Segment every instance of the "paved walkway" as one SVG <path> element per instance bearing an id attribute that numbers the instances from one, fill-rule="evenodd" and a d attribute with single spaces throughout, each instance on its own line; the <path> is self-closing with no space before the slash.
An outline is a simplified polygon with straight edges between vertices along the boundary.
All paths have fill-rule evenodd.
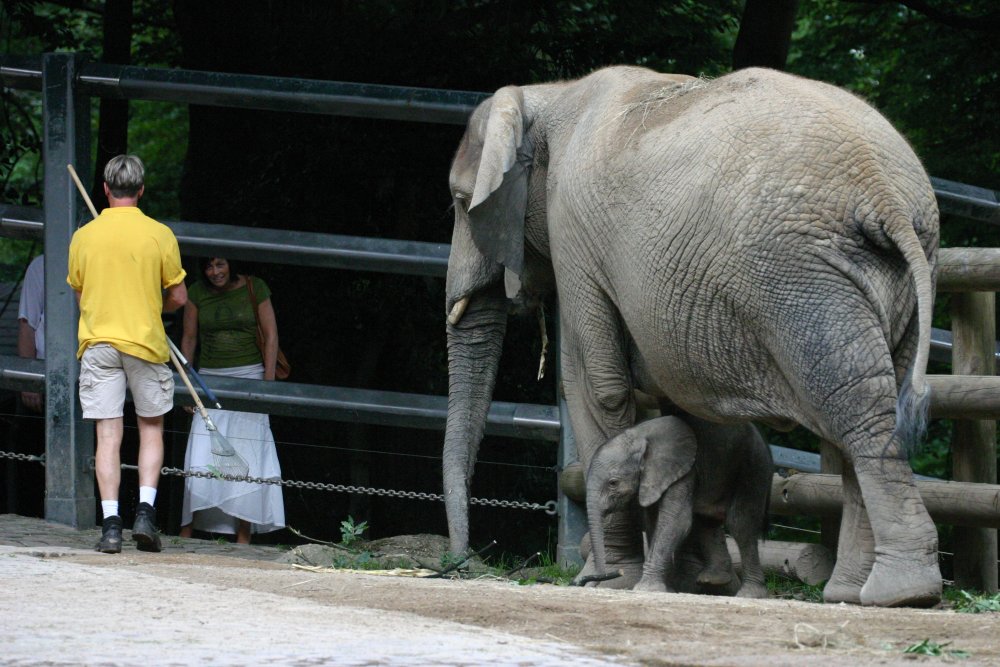
<path id="1" fill-rule="evenodd" d="M 92 550 L 100 538 L 101 528 L 78 530 L 68 526 L 11 514 L 0 514 L 0 545 L 33 549 L 43 553 L 49 548 L 63 549 L 67 548 Z M 174 536 L 162 535 L 163 552 L 169 554 L 189 553 L 226 556 L 236 558 L 263 561 L 280 561 L 284 552 L 275 546 L 261 545 L 243 545 L 213 540 L 187 539 Z M 130 531 L 126 526 L 124 550 L 134 549 L 134 543 L 129 542 Z"/>
<path id="2" fill-rule="evenodd" d="M 13 515 L 0 516 L 0 666 L 84 664 L 147 667 L 163 665 L 209 665 L 225 667 L 238 665 L 445 666 L 512 665 L 527 667 L 555 667 L 567 664 L 594 667 L 624 664 L 558 641 L 541 641 L 514 634 L 396 611 L 375 610 L 340 600 L 325 603 L 231 585 L 224 576 L 251 577 L 272 575 L 293 579 L 281 588 L 300 585 L 301 574 L 267 565 L 245 563 L 245 574 L 237 559 L 278 562 L 286 553 L 271 546 L 238 545 L 165 536 L 163 554 L 137 553 L 126 529 L 122 555 L 109 556 L 93 552 L 100 530 L 82 530 Z M 185 554 L 227 557 L 202 560 Z"/>

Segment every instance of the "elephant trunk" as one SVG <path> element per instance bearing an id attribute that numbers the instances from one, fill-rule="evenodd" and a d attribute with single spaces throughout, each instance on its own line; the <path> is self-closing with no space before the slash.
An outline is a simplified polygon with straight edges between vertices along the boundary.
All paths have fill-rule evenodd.
<path id="1" fill-rule="evenodd" d="M 456 322 L 447 324 L 447 340 L 449 359 L 449 402 L 443 454 L 443 482 L 451 552 L 457 555 L 468 550 L 469 532 L 468 518 L 469 490 L 479 446 L 484 433 L 506 330 L 507 314 L 506 301 L 501 290 L 492 289 L 486 293 L 480 293 L 470 300 L 465 313 Z"/>
<path id="2" fill-rule="evenodd" d="M 602 505 L 602 488 L 603 480 L 599 479 L 600 475 L 591 471 L 587 478 L 586 503 L 591 545 L 591 553 L 597 575 L 604 575 L 606 571 L 606 552 L 604 528 L 604 509 Z"/>

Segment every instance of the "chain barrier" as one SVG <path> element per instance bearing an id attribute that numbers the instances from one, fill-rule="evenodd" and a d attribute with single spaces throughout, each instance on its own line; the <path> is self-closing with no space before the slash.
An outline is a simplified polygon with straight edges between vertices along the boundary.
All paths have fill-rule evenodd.
<path id="1" fill-rule="evenodd" d="M 274 485 L 292 488 L 329 491 L 417 500 L 444 501 L 444 496 L 440 494 L 375 488 L 327 483 L 288 480 L 247 476 L 243 477 L 205 471 L 192 471 L 169 467 L 162 467 L 161 474 L 166 476 L 195 477 L 237 482 L 244 482 L 267 485 Z M 474 498 L 470 498 L 470 504 L 511 509 L 542 511 L 551 516 L 557 515 L 556 501 L 551 500 L 543 504 L 519 501 Z M 137 466 L 122 464 L 123 469 L 138 470 Z"/>
<path id="2" fill-rule="evenodd" d="M 23 461 L 35 461 L 40 462 L 44 467 L 45 463 L 45 455 L 40 455 L 42 456 L 10 452 L 0 451 L 0 459 L 6 458 L 9 459 Z"/>
<path id="3" fill-rule="evenodd" d="M 356 494 L 380 496 L 405 499 L 444 501 L 444 496 L 440 494 L 372 488 L 349 485 L 254 477 L 248 476 L 243 477 L 205 471 L 190 471 L 169 467 L 162 467 L 161 475 L 185 477 L 196 477 L 237 482 L 243 482 L 303 489 L 342 492 Z M 469 502 L 474 505 L 536 511 L 542 511 L 551 516 L 557 515 L 556 501 L 551 500 L 543 504 L 517 501 L 478 498 L 472 497 Z M 45 456 L 41 456 L 0 451 L 0 459 L 4 458 L 23 461 L 37 461 L 45 465 Z M 121 469 L 138 470 L 138 466 L 122 464 Z"/>

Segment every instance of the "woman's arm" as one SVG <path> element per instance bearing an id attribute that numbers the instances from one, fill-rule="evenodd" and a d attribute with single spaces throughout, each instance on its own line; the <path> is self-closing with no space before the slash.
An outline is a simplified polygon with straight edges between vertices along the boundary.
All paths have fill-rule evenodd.
<path id="1" fill-rule="evenodd" d="M 265 380 L 274 380 L 278 346 L 278 333 L 276 319 L 271 300 L 268 299 L 258 304 L 258 315 L 263 336 L 264 342 L 263 359 Z"/>
<path id="2" fill-rule="evenodd" d="M 183 330 L 181 344 L 181 351 L 185 358 L 194 363 L 194 354 L 196 349 L 198 332 L 198 310 L 196 305 L 189 300 L 184 307 L 183 318 Z"/>

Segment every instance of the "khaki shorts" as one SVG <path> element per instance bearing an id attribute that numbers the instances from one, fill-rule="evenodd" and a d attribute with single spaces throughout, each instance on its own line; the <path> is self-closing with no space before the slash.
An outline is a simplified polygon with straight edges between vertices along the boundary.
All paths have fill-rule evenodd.
<path id="1" fill-rule="evenodd" d="M 150 362 L 121 352 L 108 344 L 96 344 L 85 349 L 82 357 L 79 381 L 79 393 L 84 419 L 111 419 L 123 416 L 126 391 L 126 383 L 131 391 L 137 415 L 141 417 L 156 417 L 169 412 L 173 406 L 174 385 L 172 373 L 165 364 Z"/>

